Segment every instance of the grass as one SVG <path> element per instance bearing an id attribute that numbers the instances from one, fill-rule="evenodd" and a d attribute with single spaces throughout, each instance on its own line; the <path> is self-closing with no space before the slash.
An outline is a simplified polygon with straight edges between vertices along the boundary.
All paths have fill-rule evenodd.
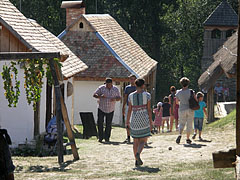
<path id="1" fill-rule="evenodd" d="M 207 127 L 212 128 L 222 128 L 220 129 L 230 126 L 235 126 L 236 122 L 236 110 L 233 111 L 225 117 L 215 121 L 214 122 L 207 125 Z"/>

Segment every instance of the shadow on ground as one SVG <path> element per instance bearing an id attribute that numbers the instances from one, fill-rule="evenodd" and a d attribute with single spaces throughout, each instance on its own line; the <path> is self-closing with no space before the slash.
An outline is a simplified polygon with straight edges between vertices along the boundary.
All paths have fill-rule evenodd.
<path id="1" fill-rule="evenodd" d="M 133 170 L 137 170 L 138 171 L 152 173 L 156 173 L 162 170 L 158 169 L 160 168 L 156 168 L 145 166 L 139 166 L 141 167 L 137 167 L 133 168 Z"/>
<path id="2" fill-rule="evenodd" d="M 103 142 L 100 144 L 109 145 L 118 145 L 123 144 L 125 143 L 113 141 L 108 141 L 110 142 Z"/>
<path id="3" fill-rule="evenodd" d="M 184 147 L 193 148 L 200 148 L 204 146 L 208 146 L 204 144 L 199 144 L 193 143 L 191 144 L 184 144 Z"/>
<path id="4" fill-rule="evenodd" d="M 49 168 L 48 166 L 40 166 L 42 165 L 31 166 L 25 171 L 27 172 L 33 172 L 31 173 L 38 172 L 66 172 L 70 170 L 71 169 L 66 169 L 66 167 L 67 167 L 74 162 L 75 162 L 74 160 L 72 161 L 67 161 L 63 163 L 58 167 L 53 167 Z"/>
<path id="5" fill-rule="evenodd" d="M 213 141 L 211 140 L 201 139 L 203 140 L 197 140 L 195 141 L 202 142 L 209 142 L 209 143 Z"/>

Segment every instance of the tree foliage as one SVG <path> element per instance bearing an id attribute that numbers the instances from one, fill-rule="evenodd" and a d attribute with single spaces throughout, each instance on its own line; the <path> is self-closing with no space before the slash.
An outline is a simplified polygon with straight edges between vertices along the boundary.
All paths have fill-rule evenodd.
<path id="1" fill-rule="evenodd" d="M 39 24 L 46 28 L 51 32 L 56 35 L 57 35 L 62 31 L 65 29 L 66 22 L 65 19 L 65 9 L 61 9 L 60 7 L 62 2 L 62 0 L 10 0 L 26 17 L 32 19 L 36 20 Z"/>
<path id="2" fill-rule="evenodd" d="M 153 0 L 149 1 L 143 0 L 83 0 L 87 7 L 86 12 L 89 14 L 110 14 L 152 58 L 158 61 L 157 84 L 157 96 L 158 100 L 169 93 L 169 87 L 172 85 L 179 87 L 179 79 L 183 76 L 187 76 L 191 81 L 191 88 L 198 90 L 197 81 L 201 73 L 201 63 L 203 44 L 203 22 L 221 2 L 223 0 Z M 24 15 L 35 20 L 56 35 L 60 33 L 65 27 L 65 10 L 60 8 L 61 0 L 38 1 L 36 0 L 22 0 L 22 11 Z M 228 0 L 237 13 L 238 0 Z M 19 9 L 19 0 L 11 0 L 16 5 Z"/>

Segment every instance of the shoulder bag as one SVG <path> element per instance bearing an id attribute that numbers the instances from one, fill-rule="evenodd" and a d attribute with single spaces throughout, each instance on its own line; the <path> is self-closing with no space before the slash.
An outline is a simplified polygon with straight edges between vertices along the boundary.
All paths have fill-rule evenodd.
<path id="1" fill-rule="evenodd" d="M 195 100 L 193 90 L 190 90 L 191 95 L 190 93 L 189 104 L 189 108 L 193 110 L 198 110 L 200 107 L 198 101 L 196 101 L 196 98 Z"/>

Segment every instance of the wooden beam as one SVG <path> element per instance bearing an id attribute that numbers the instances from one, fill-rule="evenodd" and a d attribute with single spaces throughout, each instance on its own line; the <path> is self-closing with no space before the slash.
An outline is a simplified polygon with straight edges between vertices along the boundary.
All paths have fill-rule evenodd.
<path id="1" fill-rule="evenodd" d="M 60 53 L 58 52 L 1 52 L 0 55 L 0 61 L 10 60 L 27 59 L 34 59 L 45 58 L 49 59 L 54 58 L 60 58 Z"/>
<path id="2" fill-rule="evenodd" d="M 67 111 L 67 109 L 62 96 L 61 97 L 61 106 L 63 118 L 66 128 L 68 136 L 71 146 L 72 151 L 74 159 L 75 160 L 79 160 L 79 157 L 75 141 L 74 135 L 72 130 L 71 127 Z"/>
<path id="3" fill-rule="evenodd" d="M 208 122 L 213 122 L 215 120 L 214 113 L 214 88 L 212 87 L 208 90 L 207 95 L 207 108 L 208 118 Z"/>
<path id="4" fill-rule="evenodd" d="M 63 132 L 62 121 L 61 103 L 61 93 L 60 86 L 55 69 L 55 67 L 54 63 L 55 63 L 53 59 L 50 59 L 49 62 L 50 67 L 53 78 L 55 91 L 56 103 L 56 112 L 57 130 L 57 140 L 58 158 L 58 162 L 59 164 L 63 163 L 64 159 L 63 158 L 63 135 L 62 130 Z"/>
<path id="5" fill-rule="evenodd" d="M 75 75 L 74 80 L 77 81 L 105 81 L 106 77 L 76 77 Z M 128 77 L 124 78 L 117 78 L 111 77 L 114 82 L 128 82 L 129 80 L 129 78 Z"/>
<path id="6" fill-rule="evenodd" d="M 237 55 L 237 94 L 236 111 L 236 153 L 239 157 L 240 155 L 240 38 L 239 34 L 240 30 L 240 26 L 238 26 L 238 38 Z M 239 12 L 238 24 L 240 25 L 240 14 Z M 240 10 L 240 3 L 239 1 L 239 5 L 238 9 Z"/>
<path id="7" fill-rule="evenodd" d="M 60 94 L 61 107 L 63 119 L 66 127 L 68 137 L 70 142 L 73 155 L 74 159 L 75 160 L 79 160 L 79 157 L 75 141 L 74 135 L 72 130 L 71 127 L 68 115 L 66 106 L 64 100 L 64 99 L 61 93 Z M 62 79 L 61 72 L 60 74 L 61 71 L 58 65 L 55 62 L 55 69 L 56 75 L 58 79 L 58 81 L 61 81 Z"/>
<path id="8" fill-rule="evenodd" d="M 34 112 L 34 138 L 40 134 L 40 103 L 42 102 L 38 101 L 36 104 L 36 110 Z"/>

